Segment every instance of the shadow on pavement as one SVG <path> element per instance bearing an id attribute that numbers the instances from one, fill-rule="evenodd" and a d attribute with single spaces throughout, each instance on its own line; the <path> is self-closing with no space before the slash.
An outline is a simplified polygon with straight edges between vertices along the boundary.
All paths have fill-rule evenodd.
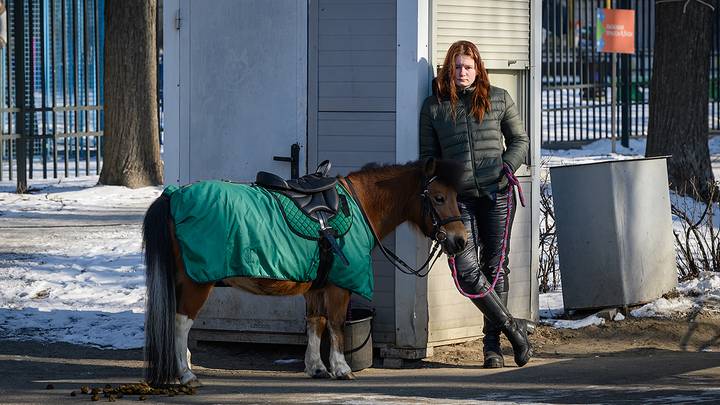
<path id="1" fill-rule="evenodd" d="M 323 401 L 332 403 L 354 401 L 409 403 L 457 400 L 569 403 L 637 403 L 720 402 L 720 390 L 716 389 L 720 376 L 720 353 L 653 350 L 620 352 L 609 356 L 561 359 L 535 359 L 524 368 L 509 367 L 499 370 L 485 370 L 478 367 L 441 366 L 410 369 L 367 369 L 357 373 L 356 381 L 313 380 L 302 374 L 303 363 L 273 364 L 276 359 L 301 358 L 305 348 L 298 346 L 213 344 L 203 346 L 192 354 L 197 373 L 205 385 L 195 397 L 152 397 L 150 401 L 182 403 L 295 402 Z M 141 350 L 102 350 L 66 344 L 2 341 L 0 345 L 0 365 L 6 374 L 0 381 L 0 394 L 12 402 L 57 402 L 64 398 L 70 401 L 69 392 L 85 384 L 103 385 L 138 381 L 142 374 Z M 47 382 L 56 385 L 53 392 L 43 390 Z"/>

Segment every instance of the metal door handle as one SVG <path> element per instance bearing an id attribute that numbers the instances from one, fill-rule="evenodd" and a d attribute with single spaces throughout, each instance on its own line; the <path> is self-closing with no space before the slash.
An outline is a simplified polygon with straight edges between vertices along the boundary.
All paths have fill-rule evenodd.
<path id="1" fill-rule="evenodd" d="M 299 159 L 300 145 L 296 143 L 291 145 L 291 157 L 281 156 L 274 156 L 272 160 L 276 161 L 291 162 L 291 179 L 295 179 L 299 178 Z"/>

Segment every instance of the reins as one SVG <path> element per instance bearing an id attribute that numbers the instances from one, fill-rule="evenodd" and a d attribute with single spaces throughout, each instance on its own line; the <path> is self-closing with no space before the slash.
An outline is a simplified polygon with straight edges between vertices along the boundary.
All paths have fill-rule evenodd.
<path id="1" fill-rule="evenodd" d="M 434 243 L 427 259 L 421 267 L 414 269 L 383 245 L 359 200 L 358 195 L 349 177 L 343 177 L 352 196 L 356 201 L 364 219 L 367 223 L 382 253 L 397 269 L 406 274 L 411 274 L 421 278 L 427 276 L 442 252 L 440 246 L 447 236 L 442 226 L 455 221 L 461 221 L 460 217 L 450 217 L 443 220 L 436 211 L 430 200 L 428 185 L 437 178 L 435 176 L 425 182 L 421 195 L 423 203 L 423 217 L 429 213 L 433 224 L 432 238 Z M 508 165 L 504 163 L 503 171 L 508 179 L 507 209 L 500 260 L 491 286 L 485 291 L 478 294 L 470 294 L 463 291 L 459 284 L 454 256 L 448 256 L 448 262 L 456 288 L 464 296 L 471 298 L 482 298 L 495 288 L 500 276 L 503 272 L 503 265 L 506 259 L 507 251 L 507 241 L 510 225 L 511 214 L 513 206 L 513 199 L 515 187 L 517 187 L 521 205 L 526 206 L 523 192 L 520 183 Z M 427 271 L 423 271 L 427 266 Z"/>
<path id="2" fill-rule="evenodd" d="M 458 291 L 464 296 L 472 299 L 485 297 L 489 292 L 494 290 L 500 276 L 503 272 L 503 265 L 506 259 L 507 245 L 507 239 L 510 226 L 510 220 L 512 207 L 513 203 L 514 187 L 518 187 L 518 192 L 522 206 L 525 207 L 525 201 L 521 186 L 517 178 L 507 164 L 503 164 L 503 171 L 508 179 L 509 187 L 507 195 L 507 212 L 500 259 L 492 284 L 487 290 L 478 294 L 470 294 L 461 289 L 457 276 L 457 271 L 454 256 L 448 257 L 448 263 L 452 273 L 453 280 Z"/>
<path id="3" fill-rule="evenodd" d="M 384 246 L 373 227 L 359 199 L 355 189 L 349 177 L 344 177 L 345 182 L 348 186 L 350 193 L 355 200 L 377 243 L 380 250 L 395 268 L 406 274 L 411 274 L 422 278 L 428 275 L 432 267 L 440 256 L 443 250 L 438 249 L 447 236 L 446 232 L 441 228 L 445 224 L 456 221 L 461 221 L 460 217 L 450 217 L 442 220 L 429 199 L 430 199 L 428 187 L 436 178 L 435 176 L 424 182 L 423 191 L 421 195 L 423 203 L 423 218 L 429 211 L 433 225 L 433 233 L 431 237 L 434 242 L 433 246 L 426 260 L 422 266 L 415 270 L 395 254 Z M 427 271 L 423 271 L 427 266 Z"/>

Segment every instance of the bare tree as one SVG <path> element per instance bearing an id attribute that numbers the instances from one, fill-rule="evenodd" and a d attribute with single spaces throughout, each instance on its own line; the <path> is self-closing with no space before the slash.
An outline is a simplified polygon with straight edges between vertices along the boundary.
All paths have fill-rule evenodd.
<path id="1" fill-rule="evenodd" d="M 648 136 L 646 156 L 673 155 L 668 161 L 668 175 L 674 189 L 680 192 L 693 189 L 699 190 L 701 195 L 707 196 L 714 181 L 710 160 L 708 144 L 708 90 L 710 54 L 712 39 L 713 15 L 718 0 L 678 0 L 674 1 L 656 1 L 655 12 L 655 37 L 653 71 L 650 88 Z"/>
<path id="2" fill-rule="evenodd" d="M 555 222 L 554 207 L 551 187 L 549 179 L 549 170 L 541 170 L 540 183 L 540 250 L 538 278 L 540 293 L 551 291 L 560 285 L 558 256 L 557 237 Z M 541 167 L 547 167 L 547 162 L 542 162 Z"/>
<path id="3" fill-rule="evenodd" d="M 716 226 L 718 212 L 717 197 L 718 188 L 709 186 L 710 191 L 709 195 L 701 196 L 696 189 L 688 190 L 684 193 L 693 199 L 680 199 L 672 203 L 672 213 L 678 220 L 679 227 L 674 227 L 673 233 L 675 238 L 676 259 L 679 281 L 698 277 L 701 272 L 720 271 L 720 235 Z"/>
<path id="4" fill-rule="evenodd" d="M 105 7 L 105 53 L 104 102 L 105 124 L 104 130 L 105 146 L 103 167 L 100 176 L 100 184 L 138 187 L 163 184 L 163 169 L 160 157 L 157 93 L 156 0 L 107 0 Z"/>

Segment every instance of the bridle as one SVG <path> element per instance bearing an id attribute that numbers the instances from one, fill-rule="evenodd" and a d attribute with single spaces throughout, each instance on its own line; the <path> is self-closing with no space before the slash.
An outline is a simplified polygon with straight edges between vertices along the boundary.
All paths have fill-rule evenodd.
<path id="1" fill-rule="evenodd" d="M 458 221 L 462 222 L 460 216 L 455 216 L 442 219 L 436 209 L 432 202 L 429 190 L 430 184 L 437 179 L 437 175 L 432 177 L 423 179 L 423 190 L 420 194 L 422 201 L 423 221 L 429 214 L 433 227 L 429 237 L 435 242 L 426 260 L 422 266 L 415 270 L 382 244 L 369 219 L 360 201 L 353 185 L 349 177 L 343 177 L 347 185 L 373 235 L 380 250 L 395 268 L 406 274 L 411 274 L 422 278 L 427 276 L 434 264 L 440 256 L 442 252 L 440 248 L 442 242 L 447 239 L 447 233 L 443 227 L 449 223 Z M 426 267 L 428 269 L 423 272 Z"/>
<path id="2" fill-rule="evenodd" d="M 430 184 L 438 178 L 434 176 L 424 183 L 423 192 L 421 193 L 423 208 L 423 219 L 428 215 L 430 215 L 433 227 L 431 233 L 430 238 L 436 242 L 442 243 L 447 238 L 447 234 L 443 227 L 445 225 L 452 222 L 461 221 L 461 216 L 455 216 L 442 219 L 432 203 L 429 188 Z"/>

